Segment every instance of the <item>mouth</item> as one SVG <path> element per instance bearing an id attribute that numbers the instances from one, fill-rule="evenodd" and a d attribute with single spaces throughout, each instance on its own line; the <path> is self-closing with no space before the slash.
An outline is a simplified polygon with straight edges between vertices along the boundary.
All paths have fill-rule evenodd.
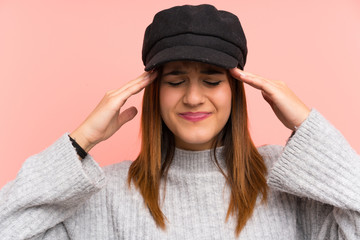
<path id="1" fill-rule="evenodd" d="M 210 112 L 185 112 L 177 114 L 184 119 L 193 122 L 197 122 L 205 119 L 209 117 L 212 113 Z"/>

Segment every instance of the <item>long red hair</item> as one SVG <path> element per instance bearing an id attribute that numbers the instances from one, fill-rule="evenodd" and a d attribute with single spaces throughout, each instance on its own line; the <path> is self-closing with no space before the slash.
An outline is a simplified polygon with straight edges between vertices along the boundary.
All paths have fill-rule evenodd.
<path id="1" fill-rule="evenodd" d="M 243 83 L 233 78 L 228 74 L 232 95 L 232 107 L 230 116 L 228 121 L 213 143 L 213 158 L 219 169 L 225 178 L 231 193 L 226 222 L 230 216 L 235 216 L 237 220 L 235 234 L 238 236 L 248 220 L 251 216 L 255 207 L 257 197 L 260 193 L 263 201 L 265 202 L 267 198 L 267 189 L 266 176 L 267 170 L 263 160 L 252 141 L 248 128 L 248 119 L 245 94 Z M 165 229 L 166 225 L 166 218 L 160 208 L 160 182 L 163 181 L 166 186 L 167 173 L 170 166 L 175 150 L 174 137 L 172 133 L 163 122 L 160 115 L 159 92 L 161 73 L 161 69 L 159 69 L 158 78 L 146 88 L 143 97 L 143 102 L 141 122 L 141 135 L 142 139 L 141 150 L 138 157 L 130 166 L 128 177 L 129 188 L 132 182 L 142 195 L 145 203 L 156 223 L 160 228 Z M 227 169 L 226 174 L 221 168 L 216 158 L 215 152 L 215 148 L 220 145 L 224 146 L 225 159 Z"/>

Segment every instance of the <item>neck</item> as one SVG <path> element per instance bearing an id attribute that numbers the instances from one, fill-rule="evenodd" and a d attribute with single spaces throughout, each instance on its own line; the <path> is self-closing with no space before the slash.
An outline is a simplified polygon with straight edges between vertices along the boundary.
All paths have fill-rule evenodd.
<path id="1" fill-rule="evenodd" d="M 189 172 L 187 173 L 198 172 L 218 171 L 218 168 L 215 163 L 214 154 L 214 149 L 209 149 L 197 151 L 191 151 L 178 148 L 175 148 L 175 152 L 170 168 L 171 170 Z M 215 155 L 218 162 L 222 169 L 225 169 L 225 160 L 223 154 L 223 147 L 219 147 L 215 149 Z"/>

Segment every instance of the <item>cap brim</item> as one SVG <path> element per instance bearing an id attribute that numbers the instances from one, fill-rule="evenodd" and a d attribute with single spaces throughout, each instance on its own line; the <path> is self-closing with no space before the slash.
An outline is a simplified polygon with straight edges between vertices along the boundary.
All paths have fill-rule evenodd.
<path id="1" fill-rule="evenodd" d="M 238 61 L 233 57 L 229 55 L 219 51 L 209 48 L 197 46 L 174 46 L 176 47 L 167 48 L 159 52 L 155 55 L 150 60 L 145 67 L 145 71 L 149 71 L 159 66 L 168 62 L 177 61 L 194 61 L 206 63 L 211 64 L 227 69 L 234 68 L 238 66 Z"/>

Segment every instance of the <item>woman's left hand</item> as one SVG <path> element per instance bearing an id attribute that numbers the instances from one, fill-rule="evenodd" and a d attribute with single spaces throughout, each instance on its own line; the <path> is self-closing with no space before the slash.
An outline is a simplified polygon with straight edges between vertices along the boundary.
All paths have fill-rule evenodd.
<path id="1" fill-rule="evenodd" d="M 257 89 L 261 90 L 263 96 L 265 100 L 269 103 L 276 115 L 283 124 L 289 129 L 294 130 L 301 125 L 302 122 L 309 116 L 310 110 L 287 86 L 284 82 L 271 80 L 261 77 L 251 73 L 245 72 L 237 68 L 234 68 L 229 70 L 233 77 Z"/>

